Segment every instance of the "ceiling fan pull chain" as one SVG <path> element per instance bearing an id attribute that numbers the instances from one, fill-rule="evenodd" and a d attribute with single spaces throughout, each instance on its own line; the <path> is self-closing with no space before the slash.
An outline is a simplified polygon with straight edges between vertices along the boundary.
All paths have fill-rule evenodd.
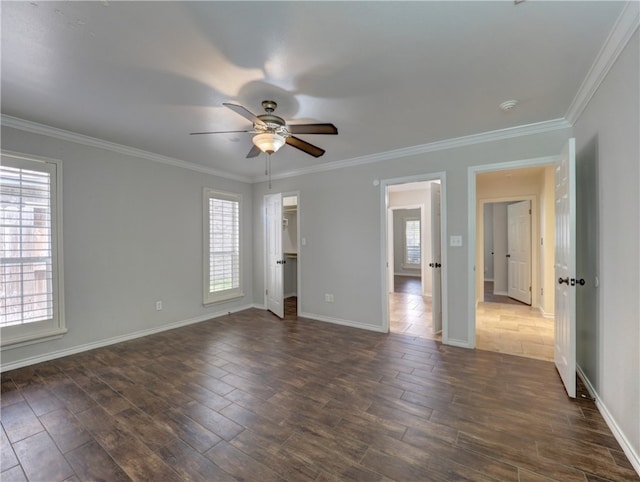
<path id="1" fill-rule="evenodd" d="M 268 159 L 268 187 L 270 191 L 272 187 L 271 178 L 271 154 L 267 153 Z"/>

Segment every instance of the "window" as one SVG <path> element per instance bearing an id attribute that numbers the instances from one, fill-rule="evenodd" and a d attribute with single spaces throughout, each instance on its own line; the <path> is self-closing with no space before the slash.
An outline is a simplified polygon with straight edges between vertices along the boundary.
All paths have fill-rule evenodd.
<path id="1" fill-rule="evenodd" d="M 66 332 L 62 306 L 61 251 L 60 235 L 61 203 L 59 192 L 62 165 L 57 161 L 41 161 L 3 154 L 0 169 L 0 326 L 3 349 L 59 337 Z"/>
<path id="2" fill-rule="evenodd" d="M 405 219 L 405 264 L 408 266 L 420 266 L 421 262 L 421 238 L 420 219 Z"/>
<path id="3" fill-rule="evenodd" d="M 204 247 L 205 253 L 204 304 L 213 303 L 242 297 L 240 238 L 240 226 L 241 196 L 237 194 L 225 193 L 204 189 L 205 237 Z"/>

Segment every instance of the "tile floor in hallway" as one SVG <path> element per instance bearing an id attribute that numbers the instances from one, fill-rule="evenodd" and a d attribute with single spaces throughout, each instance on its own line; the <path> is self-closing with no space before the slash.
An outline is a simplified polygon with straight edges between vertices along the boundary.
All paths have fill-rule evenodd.
<path id="1" fill-rule="evenodd" d="M 544 318 L 536 308 L 502 297 L 491 297 L 504 302 L 483 302 L 478 304 L 476 315 L 476 345 L 478 349 L 528 357 L 542 360 L 553 361 L 554 319 Z M 396 288 L 399 292 L 389 293 L 390 327 L 392 332 L 397 333 L 409 334 L 420 337 L 441 340 L 441 334 L 433 335 L 431 312 L 431 299 L 415 293 L 415 285 L 420 283 L 419 278 L 396 277 Z"/>
<path id="2" fill-rule="evenodd" d="M 476 312 L 476 347 L 479 349 L 534 358 L 553 362 L 554 324 L 554 320 L 542 316 L 537 308 L 533 308 L 527 305 L 506 304 L 502 303 L 483 302 L 478 304 Z"/>

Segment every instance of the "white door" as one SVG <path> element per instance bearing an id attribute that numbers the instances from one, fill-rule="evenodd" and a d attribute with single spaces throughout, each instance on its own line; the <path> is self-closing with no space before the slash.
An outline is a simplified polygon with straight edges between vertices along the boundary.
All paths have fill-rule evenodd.
<path id="1" fill-rule="evenodd" d="M 531 305 L 531 206 L 529 200 L 507 205 L 507 247 L 508 269 L 508 296 L 524 303 Z"/>
<path id="2" fill-rule="evenodd" d="M 441 333 L 442 329 L 442 306 L 441 283 L 441 187 L 439 183 L 432 182 L 431 185 L 431 241 L 432 251 L 431 255 L 432 273 L 432 318 L 433 334 Z"/>
<path id="3" fill-rule="evenodd" d="M 282 209 L 282 194 L 265 195 L 266 217 L 266 274 L 267 278 L 266 287 L 267 309 L 272 312 L 280 318 L 284 318 L 283 272 L 283 266 L 284 260 L 282 246 L 282 238 L 283 220 Z"/>
<path id="4" fill-rule="evenodd" d="M 555 220 L 556 224 L 555 257 L 555 276 L 556 280 L 555 299 L 555 331 L 554 354 L 555 364 L 569 396 L 575 398 L 576 394 L 576 327 L 575 310 L 576 298 L 574 278 L 576 270 L 576 232 L 575 209 L 575 139 L 571 138 L 567 143 L 556 166 L 555 177 Z"/>

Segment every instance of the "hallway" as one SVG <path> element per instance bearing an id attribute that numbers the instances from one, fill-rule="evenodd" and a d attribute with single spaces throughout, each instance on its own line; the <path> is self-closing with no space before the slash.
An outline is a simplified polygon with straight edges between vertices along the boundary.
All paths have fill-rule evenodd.
<path id="1" fill-rule="evenodd" d="M 493 295 L 491 287 L 485 283 L 485 288 L 490 290 L 485 293 L 485 299 L 489 301 L 479 303 L 476 312 L 476 348 L 478 349 L 548 361 L 553 361 L 554 319 L 544 318 L 537 309 L 503 296 Z M 390 329 L 391 333 L 401 333 L 429 339 L 441 340 L 441 334 L 433 335 L 432 330 L 431 309 L 431 299 L 420 295 L 421 285 L 420 278 L 395 276 L 395 292 L 389 294 Z"/>

